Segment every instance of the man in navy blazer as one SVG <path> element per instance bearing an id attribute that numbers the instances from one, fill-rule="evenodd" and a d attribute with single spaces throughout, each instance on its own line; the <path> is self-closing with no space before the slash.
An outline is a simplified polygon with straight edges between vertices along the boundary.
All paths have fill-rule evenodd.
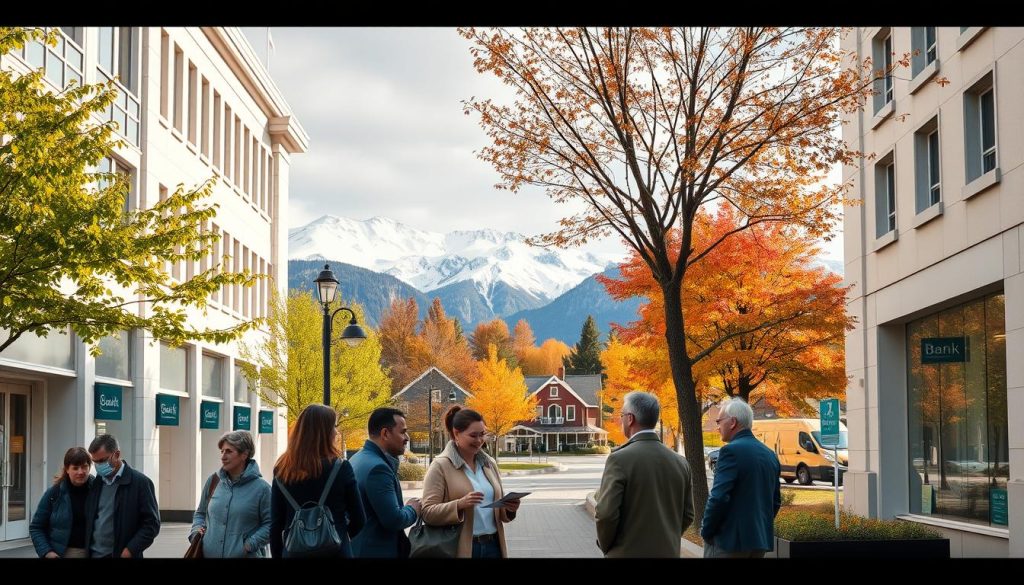
<path id="1" fill-rule="evenodd" d="M 410 545 L 404 529 L 414 524 L 421 510 L 420 499 L 412 498 L 403 506 L 401 486 L 397 474 L 399 463 L 397 458 L 405 452 L 405 446 L 409 440 L 404 412 L 393 408 L 378 408 L 371 413 L 368 423 L 368 439 L 361 450 L 354 455 L 351 460 L 366 516 L 366 525 L 352 541 L 353 555 L 360 558 L 405 558 L 409 556 Z"/>
<path id="2" fill-rule="evenodd" d="M 742 399 L 734 398 L 723 403 L 717 420 L 719 433 L 726 445 L 720 449 L 712 487 L 701 526 L 701 535 L 704 541 L 704 557 L 759 558 L 774 548 L 774 519 L 781 506 L 780 465 L 776 454 L 752 435 L 753 410 Z"/>

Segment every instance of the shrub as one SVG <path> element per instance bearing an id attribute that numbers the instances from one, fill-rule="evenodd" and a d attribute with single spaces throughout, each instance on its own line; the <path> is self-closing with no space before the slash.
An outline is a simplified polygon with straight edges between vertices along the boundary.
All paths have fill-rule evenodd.
<path id="1" fill-rule="evenodd" d="M 421 462 L 421 457 L 411 452 L 406 452 L 404 456 L 405 461 L 410 463 L 417 464 Z"/>
<path id="2" fill-rule="evenodd" d="M 703 432 L 703 445 L 706 447 L 719 447 L 724 446 L 720 435 L 716 430 L 711 432 Z"/>
<path id="3" fill-rule="evenodd" d="M 781 493 L 782 506 L 787 506 L 792 505 L 794 500 L 796 496 L 796 491 L 789 489 L 785 490 L 782 490 Z"/>
<path id="4" fill-rule="evenodd" d="M 885 520 L 871 519 L 840 511 L 840 529 L 837 531 L 834 525 L 834 511 L 831 505 L 824 504 L 819 506 L 806 506 L 783 508 L 775 518 L 775 530 L 778 537 L 793 541 L 879 540 L 918 539 L 930 539 L 943 538 L 940 533 L 919 523 L 896 520 Z"/>
<path id="5" fill-rule="evenodd" d="M 408 462 L 401 462 L 398 471 L 398 476 L 400 481 L 421 481 L 425 478 L 426 469 L 421 465 Z"/>

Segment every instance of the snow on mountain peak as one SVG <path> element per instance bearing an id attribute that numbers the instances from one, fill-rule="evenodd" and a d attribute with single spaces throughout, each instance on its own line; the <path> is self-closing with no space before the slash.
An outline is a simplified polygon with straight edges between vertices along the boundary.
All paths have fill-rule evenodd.
<path id="1" fill-rule="evenodd" d="M 446 233 L 430 232 L 407 226 L 390 218 L 378 216 L 361 221 L 326 214 L 304 226 L 289 230 L 289 259 L 307 260 L 322 259 L 339 261 L 395 276 L 425 293 L 456 282 L 471 280 L 489 302 L 491 293 L 499 282 L 541 298 L 553 299 L 592 275 L 623 259 L 623 255 L 596 254 L 578 249 L 537 248 L 527 245 L 522 234 L 485 228 L 476 230 L 457 230 Z"/>

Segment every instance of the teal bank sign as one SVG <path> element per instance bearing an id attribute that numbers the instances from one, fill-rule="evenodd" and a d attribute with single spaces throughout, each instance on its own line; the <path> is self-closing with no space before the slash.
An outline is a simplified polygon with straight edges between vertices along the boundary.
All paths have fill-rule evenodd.
<path id="1" fill-rule="evenodd" d="M 200 424 L 200 429 L 219 429 L 220 425 L 219 419 L 220 409 L 220 404 L 215 402 L 201 401 Z"/>
<path id="2" fill-rule="evenodd" d="M 251 407 L 246 407 L 236 406 L 234 409 L 234 418 L 232 430 L 250 430 L 251 426 Z"/>
<path id="3" fill-rule="evenodd" d="M 969 362 L 967 338 L 963 337 L 940 337 L 938 338 L 922 338 L 921 343 L 921 363 L 924 364 Z"/>
<path id="4" fill-rule="evenodd" d="M 122 411 L 123 389 L 122 387 L 101 383 L 95 383 L 94 419 L 99 420 L 122 420 Z"/>
<path id="5" fill-rule="evenodd" d="M 273 411 L 259 411 L 259 433 L 273 433 Z"/>
<path id="6" fill-rule="evenodd" d="M 156 424 L 159 426 L 179 426 L 179 412 L 180 398 L 177 396 L 162 394 L 156 394 Z"/>

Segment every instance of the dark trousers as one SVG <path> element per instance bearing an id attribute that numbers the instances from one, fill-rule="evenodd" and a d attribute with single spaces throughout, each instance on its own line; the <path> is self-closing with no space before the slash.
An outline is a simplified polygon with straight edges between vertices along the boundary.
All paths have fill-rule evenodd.
<path id="1" fill-rule="evenodd" d="M 500 546 L 495 538 L 484 543 L 473 541 L 472 558 L 490 559 L 491 558 L 498 559 L 502 558 Z"/>

